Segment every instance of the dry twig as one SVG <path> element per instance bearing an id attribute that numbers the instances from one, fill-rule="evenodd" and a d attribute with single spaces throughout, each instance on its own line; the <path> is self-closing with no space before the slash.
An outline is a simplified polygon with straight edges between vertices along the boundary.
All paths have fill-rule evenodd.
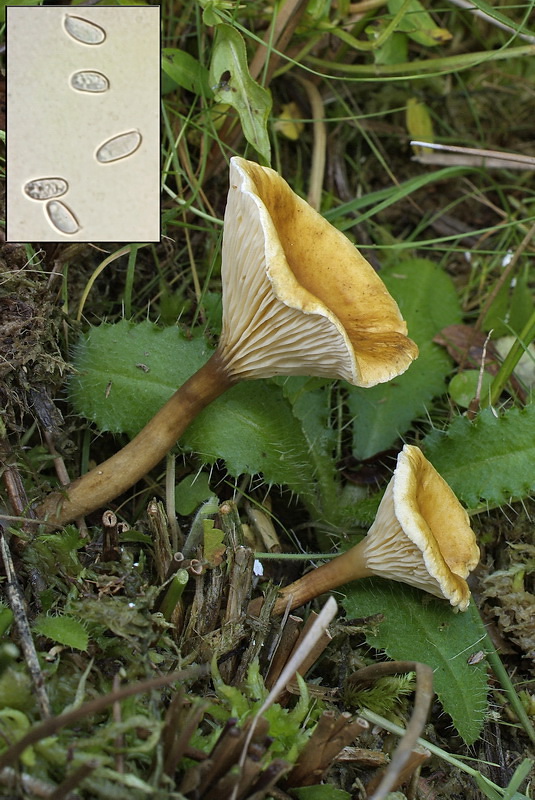
<path id="1" fill-rule="evenodd" d="M 393 755 L 392 759 L 382 778 L 380 783 L 369 800 L 384 800 L 393 787 L 399 784 L 399 777 L 412 756 L 413 751 L 422 732 L 427 718 L 433 697 L 432 680 L 433 673 L 430 667 L 419 662 L 401 661 L 374 664 L 359 670 L 348 679 L 351 684 L 373 681 L 382 676 L 396 673 L 416 671 L 417 682 L 413 713 L 407 726 L 405 734 Z"/>
<path id="2" fill-rule="evenodd" d="M 2 526 L 0 526 L 0 548 L 6 576 L 6 592 L 20 639 L 21 645 L 34 687 L 38 704 L 42 718 L 47 719 L 50 715 L 50 704 L 45 687 L 44 677 L 40 666 L 25 607 L 24 596 L 19 584 L 14 567 L 9 547 L 6 540 Z"/>

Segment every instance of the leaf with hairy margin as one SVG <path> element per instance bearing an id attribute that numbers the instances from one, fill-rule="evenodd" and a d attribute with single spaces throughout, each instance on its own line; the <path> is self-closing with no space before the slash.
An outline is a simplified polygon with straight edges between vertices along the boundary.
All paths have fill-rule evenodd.
<path id="1" fill-rule="evenodd" d="M 69 615 L 59 615 L 55 616 L 41 615 L 34 620 L 33 629 L 39 634 L 68 647 L 82 651 L 88 650 L 87 649 L 89 639 L 87 631 L 82 622 Z"/>
<path id="2" fill-rule="evenodd" d="M 319 494 L 329 499 L 337 495 L 332 457 L 321 450 L 322 435 L 314 438 L 305 414 L 295 413 L 282 388 L 271 381 L 253 381 L 236 385 L 215 401 L 196 418 L 180 439 L 180 448 L 197 453 L 207 464 L 223 458 L 231 476 L 261 473 L 267 483 L 285 484 L 302 497 L 304 502 L 316 509 L 321 505 Z M 160 328 L 147 321 L 135 325 L 124 320 L 114 325 L 105 324 L 91 329 L 79 341 L 74 360 L 77 371 L 70 384 L 70 398 L 77 412 L 95 422 L 100 429 L 135 436 L 178 387 L 207 361 L 212 352 L 203 338 L 186 339 L 176 327 Z M 322 402 L 313 406 L 312 421 L 322 419 Z"/>
<path id="3" fill-rule="evenodd" d="M 380 614 L 385 617 L 373 630 L 366 633 L 366 640 L 372 647 L 383 650 L 393 659 L 418 661 L 433 668 L 433 686 L 445 711 L 450 715 L 457 730 L 467 744 L 473 743 L 480 735 L 487 706 L 487 670 L 485 661 L 470 665 L 467 659 L 480 650 L 480 631 L 468 613 L 455 613 L 448 603 L 409 586 L 397 582 L 366 578 L 347 585 L 340 590 L 347 595 L 341 602 L 349 617 L 361 618 Z"/>
<path id="4" fill-rule="evenodd" d="M 470 509 L 475 509 L 483 503 L 496 506 L 527 497 L 535 490 L 535 404 L 522 408 L 510 408 L 496 417 L 491 409 L 484 409 L 472 422 L 463 416 L 457 416 L 445 432 L 435 430 L 424 439 L 422 446 L 426 456 L 445 479 L 463 503 Z"/>

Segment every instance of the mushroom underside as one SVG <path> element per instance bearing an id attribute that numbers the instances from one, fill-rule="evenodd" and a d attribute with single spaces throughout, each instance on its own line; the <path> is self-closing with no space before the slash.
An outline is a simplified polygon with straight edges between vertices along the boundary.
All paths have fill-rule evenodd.
<path id="1" fill-rule="evenodd" d="M 420 520 L 417 542 L 413 541 L 398 519 L 395 498 L 395 482 L 398 477 L 395 473 L 386 490 L 378 510 L 376 518 L 363 543 L 363 555 L 366 565 L 375 575 L 406 583 L 436 596 L 448 599 L 452 605 L 464 610 L 468 605 L 470 592 L 465 580 L 450 569 L 441 554 L 432 532 L 426 525 L 424 519 Z"/>

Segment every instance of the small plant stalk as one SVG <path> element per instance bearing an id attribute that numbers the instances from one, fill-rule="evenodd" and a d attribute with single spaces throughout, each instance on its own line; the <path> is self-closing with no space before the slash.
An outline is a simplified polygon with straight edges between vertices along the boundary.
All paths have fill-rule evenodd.
<path id="1" fill-rule="evenodd" d="M 163 459 L 189 425 L 202 410 L 237 381 L 228 374 L 221 352 L 216 351 L 205 365 L 183 384 L 140 432 L 137 436 L 117 453 L 62 490 L 51 493 L 36 509 L 38 519 L 46 519 L 57 527 L 85 515 L 107 504 L 125 491 L 142 478 Z"/>
<path id="2" fill-rule="evenodd" d="M 281 589 L 277 600 L 274 606 L 272 614 L 276 616 L 284 613 L 289 606 L 290 611 L 324 593 L 332 590 L 348 582 L 364 577 L 371 577 L 374 573 L 366 567 L 362 554 L 365 538 L 359 544 L 328 562 L 313 570 L 291 584 Z"/>
<path id="3" fill-rule="evenodd" d="M 484 644 L 485 652 L 488 663 L 501 684 L 515 714 L 531 742 L 535 744 L 535 728 L 512 682 L 488 633 L 480 613 L 477 608 L 471 605 L 470 610 L 471 617 L 481 632 L 481 640 Z"/>
<path id="4" fill-rule="evenodd" d="M 182 568 L 178 570 L 172 578 L 158 609 L 167 622 L 171 621 L 173 613 L 182 596 L 184 590 L 189 580 L 189 574 L 187 570 Z"/>
<path id="5" fill-rule="evenodd" d="M 491 386 L 489 396 L 482 399 L 481 406 L 494 405 L 498 400 L 520 359 L 531 343 L 535 338 L 535 310 L 515 341 L 494 378 Z"/>

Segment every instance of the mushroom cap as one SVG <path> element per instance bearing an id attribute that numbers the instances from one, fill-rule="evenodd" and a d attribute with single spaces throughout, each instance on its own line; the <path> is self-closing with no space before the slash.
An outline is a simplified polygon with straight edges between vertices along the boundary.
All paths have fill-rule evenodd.
<path id="1" fill-rule="evenodd" d="M 407 328 L 396 303 L 375 271 L 348 239 L 291 190 L 288 184 L 272 169 L 236 157 L 231 159 L 229 195 L 225 215 L 222 251 L 223 325 L 220 348 L 231 375 L 241 379 L 293 374 L 342 378 L 357 386 L 369 387 L 388 380 L 406 370 L 418 353 L 417 345 L 406 336 Z"/>
<path id="2" fill-rule="evenodd" d="M 479 562 L 479 551 L 468 515 L 449 486 L 424 456 L 418 447 L 406 445 L 398 457 L 397 466 L 379 507 L 376 518 L 365 539 L 361 543 L 367 567 L 376 575 L 408 583 L 439 597 L 446 597 L 453 606 L 465 611 L 469 603 L 470 591 L 465 579 Z"/>

